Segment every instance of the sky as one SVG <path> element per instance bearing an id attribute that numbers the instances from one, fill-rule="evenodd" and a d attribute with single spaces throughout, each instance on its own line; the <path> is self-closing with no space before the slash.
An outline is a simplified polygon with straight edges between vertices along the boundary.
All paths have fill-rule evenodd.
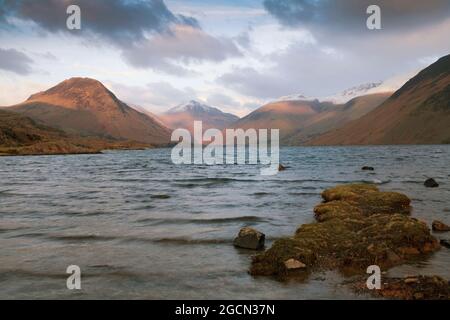
<path id="1" fill-rule="evenodd" d="M 286 95 L 301 94 L 310 97 L 330 96 L 354 86 L 383 81 L 379 91 L 395 90 L 422 69 L 450 52 L 450 1 L 444 0 L 232 0 L 0 0 L 0 105 L 6 106 L 22 102 L 32 94 L 49 88 L 66 79 L 73 77 L 90 77 L 100 81 L 128 104 L 143 107 L 155 113 L 160 113 L 190 100 L 198 100 L 242 117 L 267 102 Z M 81 8 L 81 30 L 69 30 L 66 25 L 67 15 L 66 10 L 73 3 Z M 369 30 L 366 25 L 368 5 L 377 4 L 381 10 L 381 30 Z"/>

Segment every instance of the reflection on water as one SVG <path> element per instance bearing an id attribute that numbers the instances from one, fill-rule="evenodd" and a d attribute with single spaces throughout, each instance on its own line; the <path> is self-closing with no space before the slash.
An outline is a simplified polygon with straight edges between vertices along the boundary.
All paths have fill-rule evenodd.
<path id="1" fill-rule="evenodd" d="M 207 298 L 294 299 L 317 298 L 366 298 L 355 295 L 342 284 L 343 279 L 334 272 L 315 274 L 305 283 L 282 283 L 266 278 L 253 278 L 246 274 L 253 252 L 235 249 L 232 245 L 233 238 L 242 226 L 252 226 L 266 233 L 270 243 L 277 238 L 292 234 L 299 224 L 313 222 L 312 207 L 320 201 L 320 191 L 339 183 L 358 182 L 375 182 L 382 188 L 405 193 L 413 199 L 414 215 L 430 223 L 434 218 L 449 222 L 450 202 L 449 166 L 450 160 L 450 146 L 412 146 L 408 147 L 312 148 L 282 148 L 281 160 L 289 169 L 274 176 L 261 176 L 258 166 L 235 165 L 211 166 L 194 165 L 176 166 L 170 163 L 170 149 L 112 152 L 102 155 L 85 155 L 0 158 L 0 298 L 182 298 L 203 299 Z M 444 248 L 427 261 L 398 267 L 390 271 L 389 275 L 416 274 L 438 274 L 450 279 L 450 250 Z M 82 272 L 82 292 L 66 290 L 66 267 L 72 264 L 80 265 Z M 439 189 L 427 189 L 422 185 L 426 177 L 434 177 L 441 185 Z M 375 166 L 375 172 L 360 171 L 363 165 Z"/>

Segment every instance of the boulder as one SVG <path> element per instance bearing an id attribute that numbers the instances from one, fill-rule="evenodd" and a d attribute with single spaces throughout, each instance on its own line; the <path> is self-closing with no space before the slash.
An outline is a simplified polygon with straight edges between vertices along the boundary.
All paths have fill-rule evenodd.
<path id="1" fill-rule="evenodd" d="M 427 179 L 424 183 L 425 186 L 429 188 L 434 188 L 439 187 L 439 184 L 432 178 L 428 178 L 430 179 Z"/>
<path id="2" fill-rule="evenodd" d="M 450 248 L 450 240 L 442 239 L 441 238 L 440 243 L 441 245 L 447 248 Z"/>
<path id="3" fill-rule="evenodd" d="M 440 221 L 438 221 L 436 220 L 432 222 L 432 227 L 433 231 L 441 232 L 445 232 L 450 231 L 450 226 L 447 225 Z"/>
<path id="4" fill-rule="evenodd" d="M 414 260 L 419 256 L 431 253 L 439 249 L 439 241 L 431 235 L 429 227 L 425 224 L 409 216 L 411 210 L 410 200 L 406 195 L 394 192 L 382 192 L 375 185 L 361 184 L 354 184 L 334 187 L 321 193 L 325 203 L 319 204 L 315 209 L 316 222 L 300 226 L 293 236 L 279 239 L 274 242 L 271 248 L 253 257 L 250 271 L 251 275 L 289 277 L 298 275 L 290 272 L 288 267 L 296 268 L 301 263 L 307 265 L 308 271 L 328 269 L 337 269 L 348 274 L 354 273 L 358 274 L 366 272 L 367 266 L 376 264 L 385 269 Z"/>
<path id="5" fill-rule="evenodd" d="M 234 240 L 233 245 L 234 243 L 234 246 L 242 248 L 255 250 L 259 250 L 264 248 L 265 240 L 265 235 L 262 233 L 252 228 L 247 227 L 243 227 L 240 231 L 238 235 Z"/>
<path id="6" fill-rule="evenodd" d="M 365 171 L 372 171 L 376 170 L 372 167 L 368 166 L 366 166 L 362 167 L 362 170 Z"/>

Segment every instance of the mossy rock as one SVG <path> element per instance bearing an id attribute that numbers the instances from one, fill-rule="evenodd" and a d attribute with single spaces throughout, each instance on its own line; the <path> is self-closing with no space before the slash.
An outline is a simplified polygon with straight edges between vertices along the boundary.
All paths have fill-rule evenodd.
<path id="1" fill-rule="evenodd" d="M 383 298 L 403 300 L 450 300 L 450 282 L 438 276 L 420 276 L 409 276 L 405 278 L 384 278 L 381 289 L 379 290 L 368 290 L 365 280 L 358 281 L 353 286 L 357 292 L 365 293 L 369 293 L 377 297 Z"/>
<path id="2" fill-rule="evenodd" d="M 270 249 L 263 253 L 254 257 L 250 271 L 254 275 L 269 275 L 285 277 L 294 274 L 285 267 L 285 261 L 292 259 L 305 263 L 307 267 L 299 271 L 295 271 L 296 276 L 299 272 L 305 275 L 315 268 L 330 269 L 336 268 L 344 272 L 359 273 L 364 272 L 368 266 L 376 264 L 383 268 L 387 268 L 428 253 L 435 251 L 439 248 L 438 240 L 431 236 L 429 228 L 423 223 L 407 215 L 410 211 L 410 199 L 403 194 L 392 192 L 381 192 L 373 185 L 358 185 L 340 186 L 324 191 L 323 196 L 325 203 L 318 205 L 314 210 L 318 223 L 306 224 L 299 227 L 294 236 L 276 241 Z"/>

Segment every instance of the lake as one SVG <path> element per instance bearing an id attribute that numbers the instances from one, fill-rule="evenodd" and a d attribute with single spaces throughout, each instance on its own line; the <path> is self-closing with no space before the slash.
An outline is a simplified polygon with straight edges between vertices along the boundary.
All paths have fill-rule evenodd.
<path id="1" fill-rule="evenodd" d="M 436 219 L 450 224 L 450 145 L 437 146 L 321 147 L 281 148 L 281 163 L 289 168 L 275 176 L 261 176 L 258 165 L 173 165 L 170 159 L 170 149 L 155 149 L 143 151 L 113 151 L 98 155 L 47 156 L 27 157 L 0 157 L 0 299 L 84 299 L 355 299 L 368 298 L 356 294 L 343 284 L 344 278 L 335 272 L 314 273 L 306 282 L 279 282 L 270 278 L 253 278 L 247 273 L 253 252 L 234 248 L 232 242 L 241 227 L 250 226 L 266 233 L 268 247 L 277 238 L 292 235 L 300 224 L 314 222 L 313 207 L 321 201 L 320 193 L 326 188 L 345 183 L 370 182 L 378 184 L 381 189 L 403 192 L 411 198 L 414 209 L 412 215 L 430 223 Z M 389 271 L 388 275 L 429 274 L 450 278 L 450 249 L 443 248 L 427 260 L 397 267 Z M 80 265 L 82 276 L 82 291 L 71 291 L 66 288 L 66 268 L 70 265 Z M 427 177 L 434 177 L 440 184 L 439 188 L 429 189 L 422 186 Z M 362 171 L 361 166 L 374 166 L 376 171 Z M 450 235 L 436 234 L 438 238 Z"/>

